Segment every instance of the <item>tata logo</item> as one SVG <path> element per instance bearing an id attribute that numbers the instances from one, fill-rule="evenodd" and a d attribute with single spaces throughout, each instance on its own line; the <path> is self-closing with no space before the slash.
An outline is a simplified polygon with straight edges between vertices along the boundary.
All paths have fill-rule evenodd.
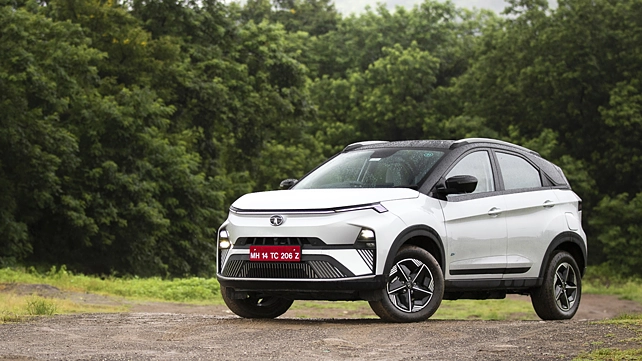
<path id="1" fill-rule="evenodd" d="M 275 215 L 270 217 L 270 222 L 272 226 L 279 226 L 283 224 L 285 220 L 284 220 L 283 216 L 279 215 Z"/>

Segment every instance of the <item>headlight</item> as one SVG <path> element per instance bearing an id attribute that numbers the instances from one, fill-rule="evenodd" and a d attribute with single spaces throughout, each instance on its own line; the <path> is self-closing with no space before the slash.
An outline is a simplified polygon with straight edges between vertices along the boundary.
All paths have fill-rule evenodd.
<path id="1" fill-rule="evenodd" d="M 219 248 L 222 249 L 226 249 L 230 248 L 231 244 L 229 239 L 229 235 L 226 229 L 223 229 L 219 231 Z"/>

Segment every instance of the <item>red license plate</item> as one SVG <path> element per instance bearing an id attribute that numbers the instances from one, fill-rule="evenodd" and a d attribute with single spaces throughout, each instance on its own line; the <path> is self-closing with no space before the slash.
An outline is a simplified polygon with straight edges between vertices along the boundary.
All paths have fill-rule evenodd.
<path id="1" fill-rule="evenodd" d="M 301 262 L 301 246 L 250 246 L 250 261 L 271 262 Z"/>

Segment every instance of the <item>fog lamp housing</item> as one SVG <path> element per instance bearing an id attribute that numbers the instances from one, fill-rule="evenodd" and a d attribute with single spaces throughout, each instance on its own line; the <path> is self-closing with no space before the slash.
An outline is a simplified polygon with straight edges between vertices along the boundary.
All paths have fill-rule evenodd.
<path id="1" fill-rule="evenodd" d="M 357 245 L 362 246 L 359 248 L 367 248 L 372 249 L 376 248 L 376 236 L 374 231 L 370 229 L 366 228 L 362 228 L 360 231 L 358 236 L 356 242 Z"/>
<path id="2" fill-rule="evenodd" d="M 364 228 L 362 228 L 357 239 L 361 241 L 371 241 L 375 240 L 375 234 L 373 230 Z"/>
<path id="3" fill-rule="evenodd" d="M 226 229 L 223 229 L 219 231 L 219 248 L 222 249 L 228 249 L 231 247 L 231 243 L 229 238 L 229 234 Z"/>

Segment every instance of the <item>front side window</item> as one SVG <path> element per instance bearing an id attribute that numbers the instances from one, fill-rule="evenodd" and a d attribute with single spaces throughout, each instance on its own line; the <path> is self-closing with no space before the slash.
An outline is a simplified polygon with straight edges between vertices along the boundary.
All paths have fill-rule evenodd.
<path id="1" fill-rule="evenodd" d="M 387 188 L 402 187 L 417 188 L 426 175 L 443 155 L 444 153 L 440 151 L 421 149 L 406 149 L 383 148 L 371 150 L 356 150 L 341 154 L 327 162 L 296 184 L 293 189 L 349 188 Z"/>
<path id="2" fill-rule="evenodd" d="M 499 164 L 505 189 L 507 190 L 542 187 L 542 185 L 539 171 L 526 160 L 517 156 L 500 152 L 496 152 L 497 159 Z"/>
<path id="3" fill-rule="evenodd" d="M 492 169 L 488 151 L 477 151 L 467 155 L 462 159 L 450 170 L 446 176 L 446 179 L 459 175 L 470 175 L 476 177 L 478 181 L 477 187 L 473 193 L 477 193 L 490 192 L 495 190 Z"/>

